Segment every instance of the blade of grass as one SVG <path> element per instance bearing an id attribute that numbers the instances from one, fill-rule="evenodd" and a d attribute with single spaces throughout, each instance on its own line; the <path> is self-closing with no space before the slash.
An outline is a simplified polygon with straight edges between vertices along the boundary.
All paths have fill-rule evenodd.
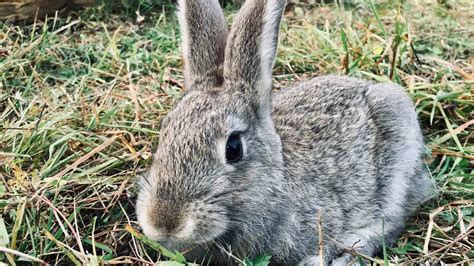
<path id="1" fill-rule="evenodd" d="M 378 14 L 376 10 L 374 4 L 373 6 L 372 0 L 369 0 L 368 2 L 374 16 L 378 24 L 379 28 L 383 34 L 386 39 L 388 35 Z"/>
<path id="2" fill-rule="evenodd" d="M 164 256 L 174 261 L 181 263 L 186 263 L 186 261 L 182 254 L 178 252 L 172 252 L 164 247 L 158 243 L 141 234 L 134 229 L 128 224 L 125 226 L 125 230 L 127 231 L 142 242 L 146 244 L 154 249 L 158 251 Z"/>

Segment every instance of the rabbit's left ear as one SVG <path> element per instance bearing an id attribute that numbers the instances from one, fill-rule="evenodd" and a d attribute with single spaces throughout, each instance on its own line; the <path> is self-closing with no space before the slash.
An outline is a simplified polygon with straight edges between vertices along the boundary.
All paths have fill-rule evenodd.
<path id="1" fill-rule="evenodd" d="M 178 10 L 177 15 L 181 33 L 183 54 L 185 65 L 185 79 L 186 89 L 203 89 L 211 86 L 215 87 L 221 85 L 223 81 L 222 72 L 225 48 L 228 31 L 224 15 L 220 6 L 218 0 L 178 0 Z"/>
<path id="2" fill-rule="evenodd" d="M 252 99 L 256 100 L 257 108 L 261 110 L 268 115 L 271 103 L 272 77 L 272 70 L 275 59 L 278 41 L 280 23 L 284 10 L 286 4 L 286 0 L 247 0 L 242 7 L 235 19 L 228 37 L 225 53 L 224 72 L 224 81 L 236 84 L 241 84 L 241 86 L 232 86 L 243 90 Z"/>

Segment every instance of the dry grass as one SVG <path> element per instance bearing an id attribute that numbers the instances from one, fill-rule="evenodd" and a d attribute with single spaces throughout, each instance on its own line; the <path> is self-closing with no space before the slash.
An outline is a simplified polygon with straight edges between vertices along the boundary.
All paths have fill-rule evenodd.
<path id="1" fill-rule="evenodd" d="M 125 228 L 126 224 L 138 229 L 134 219 L 135 178 L 148 165 L 152 150 L 159 137 L 159 122 L 182 92 L 182 63 L 178 48 L 179 37 L 172 7 L 164 5 L 141 5 L 145 21 L 139 23 L 128 5 L 125 11 L 111 11 L 102 5 L 67 17 L 28 24 L 0 23 L 0 260 L 12 264 L 35 260 L 56 263 L 94 264 L 135 263 L 151 264 L 158 259 L 158 255 L 146 240 L 134 237 Z M 421 208 L 395 246 L 388 248 L 376 261 L 384 262 L 383 254 L 390 263 L 459 263 L 473 260 L 474 150 L 473 132 L 474 34 L 474 4 L 467 0 L 439 1 L 417 0 L 402 4 L 392 1 L 371 5 L 364 1 L 343 5 L 330 4 L 310 7 L 302 3 L 293 5 L 287 12 L 282 27 L 282 37 L 275 73 L 277 86 L 283 86 L 288 82 L 326 73 L 342 73 L 374 80 L 395 82 L 405 86 L 415 102 L 427 142 L 426 161 L 438 186 L 438 195 Z M 230 15 L 236 10 L 230 6 L 225 10 Z"/>

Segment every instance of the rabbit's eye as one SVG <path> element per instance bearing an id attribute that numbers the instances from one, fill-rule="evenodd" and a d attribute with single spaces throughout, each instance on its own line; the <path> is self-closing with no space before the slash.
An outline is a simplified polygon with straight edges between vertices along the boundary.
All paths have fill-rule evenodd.
<path id="1" fill-rule="evenodd" d="M 229 137 L 227 141 L 226 148 L 226 159 L 228 163 L 234 163 L 238 161 L 242 158 L 243 152 L 242 143 L 241 141 L 240 134 L 236 133 L 232 133 Z"/>

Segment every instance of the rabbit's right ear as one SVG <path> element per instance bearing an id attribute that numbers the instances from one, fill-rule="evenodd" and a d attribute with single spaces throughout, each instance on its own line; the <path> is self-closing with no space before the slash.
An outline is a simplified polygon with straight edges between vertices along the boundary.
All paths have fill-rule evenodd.
<path id="1" fill-rule="evenodd" d="M 234 84 L 234 88 L 243 91 L 250 99 L 255 100 L 252 104 L 257 108 L 259 117 L 267 121 L 271 120 L 272 69 L 274 64 L 277 49 L 280 23 L 283 15 L 286 2 L 285 0 L 247 0 L 242 7 L 235 19 L 228 37 L 227 42 L 224 67 L 224 81 Z"/>
<path id="2" fill-rule="evenodd" d="M 213 87 L 221 85 L 223 81 L 222 72 L 227 34 L 228 30 L 223 12 L 217 0 L 178 0 L 178 10 L 177 15 L 181 33 L 183 55 L 185 63 L 185 81 L 186 89 L 198 89 L 213 86 Z"/>

